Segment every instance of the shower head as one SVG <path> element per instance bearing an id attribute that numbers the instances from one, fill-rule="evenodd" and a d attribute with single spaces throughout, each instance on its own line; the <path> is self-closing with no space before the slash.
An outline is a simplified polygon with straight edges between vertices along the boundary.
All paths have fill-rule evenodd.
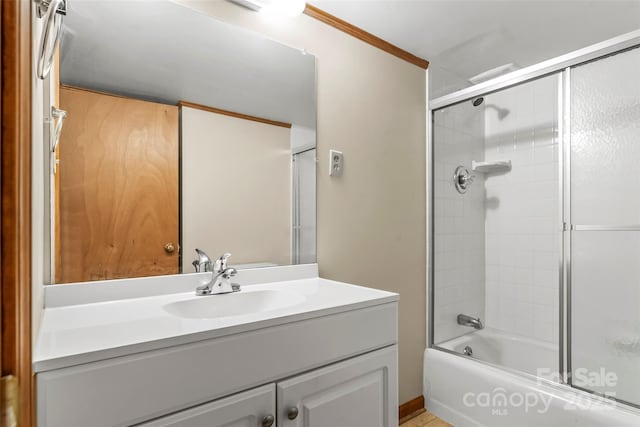
<path id="1" fill-rule="evenodd" d="M 501 108 L 493 104 L 486 104 L 485 107 L 487 108 L 491 108 L 497 111 L 498 118 L 499 120 L 503 120 L 510 112 L 510 110 L 506 108 Z M 472 100 L 472 106 L 477 107 L 484 103 L 484 97 L 479 97 Z"/>
<path id="2" fill-rule="evenodd" d="M 499 120 L 503 120 L 510 112 L 510 110 L 503 108 L 496 107 L 496 108 L 498 114 L 498 118 Z"/>
<path id="3" fill-rule="evenodd" d="M 506 108 L 502 108 L 497 106 L 493 104 L 486 104 L 486 108 L 490 108 L 496 110 L 497 114 L 499 120 L 503 120 L 505 118 L 510 114 L 510 110 Z"/>

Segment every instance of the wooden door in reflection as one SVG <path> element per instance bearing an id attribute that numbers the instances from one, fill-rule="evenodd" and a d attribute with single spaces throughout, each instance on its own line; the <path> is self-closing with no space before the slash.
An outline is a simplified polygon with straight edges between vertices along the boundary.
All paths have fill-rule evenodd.
<path id="1" fill-rule="evenodd" d="M 58 259 L 55 275 L 56 283 L 63 283 L 179 273 L 178 232 L 178 174 L 179 154 L 178 131 L 178 107 L 131 99 L 63 86 L 60 90 L 60 107 L 68 112 L 58 149 L 60 161 L 57 170 L 59 186 L 59 201 L 56 209 L 59 223 L 59 237 L 55 255 Z"/>

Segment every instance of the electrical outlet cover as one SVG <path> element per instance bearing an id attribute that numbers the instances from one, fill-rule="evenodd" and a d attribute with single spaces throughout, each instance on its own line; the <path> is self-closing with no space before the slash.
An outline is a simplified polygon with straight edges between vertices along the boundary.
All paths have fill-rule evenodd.
<path id="1" fill-rule="evenodd" d="M 329 153 L 330 153 L 330 176 L 337 177 L 341 176 L 343 171 L 343 153 L 339 151 L 331 149 Z"/>

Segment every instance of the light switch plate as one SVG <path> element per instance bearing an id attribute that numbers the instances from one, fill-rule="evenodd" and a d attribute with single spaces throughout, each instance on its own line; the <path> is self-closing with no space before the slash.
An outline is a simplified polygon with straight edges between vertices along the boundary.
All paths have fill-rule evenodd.
<path id="1" fill-rule="evenodd" d="M 331 149 L 329 153 L 330 155 L 330 176 L 337 177 L 341 176 L 343 171 L 343 153 L 339 151 Z"/>

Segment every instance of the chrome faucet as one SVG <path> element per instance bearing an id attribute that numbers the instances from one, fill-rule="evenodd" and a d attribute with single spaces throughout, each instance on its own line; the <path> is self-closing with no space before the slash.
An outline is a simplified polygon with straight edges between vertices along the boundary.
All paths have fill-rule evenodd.
<path id="1" fill-rule="evenodd" d="M 192 262 L 196 272 L 205 272 L 212 271 L 213 264 L 211 260 L 207 254 L 203 251 L 197 248 L 195 250 L 198 258 Z"/>
<path id="2" fill-rule="evenodd" d="M 459 314 L 457 317 L 457 323 L 460 325 L 465 326 L 469 326 L 479 330 L 484 328 L 484 326 L 479 317 L 474 317 L 467 315 L 463 314 Z"/>
<path id="3" fill-rule="evenodd" d="M 208 265 L 212 275 L 211 281 L 203 285 L 196 288 L 196 295 L 202 296 L 235 292 L 240 291 L 240 286 L 236 284 L 231 284 L 231 278 L 237 275 L 237 270 L 232 267 L 227 267 L 227 261 L 231 254 L 229 253 L 225 253 L 216 260 L 215 264 L 211 265 L 211 261 L 205 262 L 205 265 Z M 196 250 L 199 254 L 204 252 Z M 196 261 L 194 261 L 194 267 L 195 265 Z M 206 269 L 203 271 L 210 271 Z"/>

